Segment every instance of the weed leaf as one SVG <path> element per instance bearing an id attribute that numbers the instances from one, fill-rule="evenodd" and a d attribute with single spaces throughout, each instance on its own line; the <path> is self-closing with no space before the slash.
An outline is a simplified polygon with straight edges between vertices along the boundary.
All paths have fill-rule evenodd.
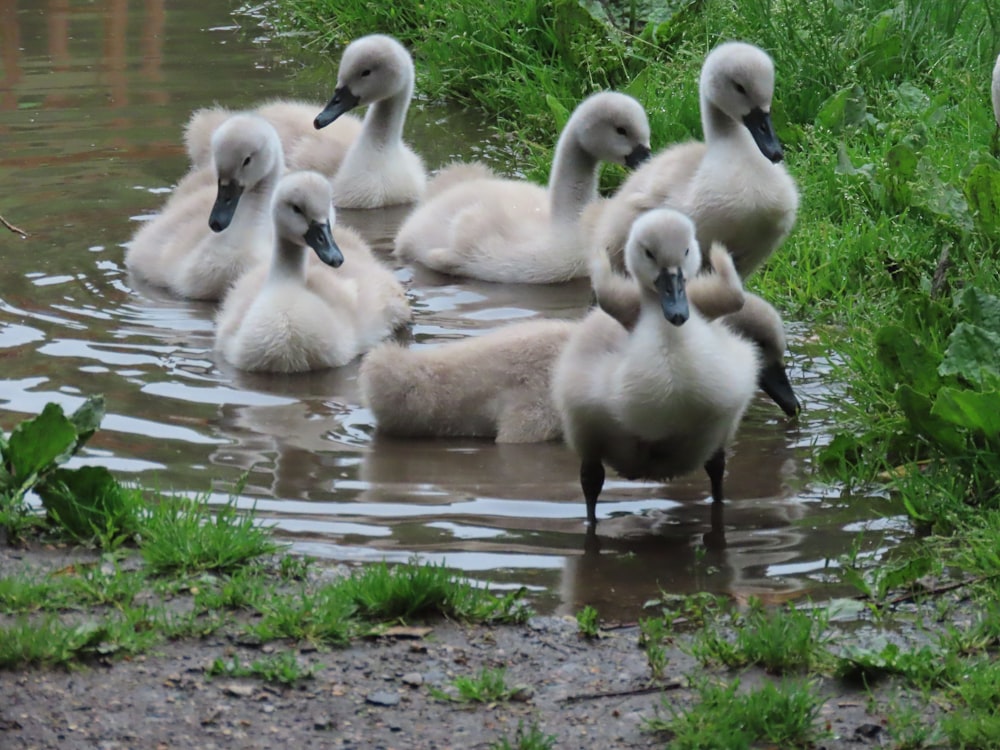
<path id="1" fill-rule="evenodd" d="M 41 483 L 36 488 L 48 515 L 75 538 L 85 540 L 93 537 L 99 532 L 107 530 L 109 522 L 117 526 L 126 519 L 120 518 L 123 508 L 121 487 L 113 475 L 103 466 L 86 466 L 78 469 L 57 469 Z"/>
<path id="2" fill-rule="evenodd" d="M 967 322 L 985 329 L 994 333 L 1000 333 L 1000 298 L 982 291 L 974 287 L 968 287 L 963 293 L 960 302 L 961 309 Z"/>
<path id="3" fill-rule="evenodd" d="M 978 392 L 944 387 L 939 393 L 932 410 L 932 414 L 958 426 L 980 433 L 990 438 L 1000 437 L 1000 392 L 993 390 L 986 392 Z"/>
<path id="4" fill-rule="evenodd" d="M 98 429 L 105 414 L 105 404 L 103 396 L 98 395 L 89 398 L 70 416 L 70 420 L 76 429 L 78 437 L 74 452 L 80 448 Z"/>
<path id="5" fill-rule="evenodd" d="M 958 453 L 964 450 L 966 440 L 954 425 L 933 412 L 933 403 L 930 397 L 916 391 L 908 385 L 901 385 L 896 394 L 897 402 L 910 424 L 912 430 L 943 449 L 951 453 Z"/>
<path id="6" fill-rule="evenodd" d="M 1000 171 L 986 164 L 980 164 L 971 171 L 964 185 L 964 193 L 975 223 L 979 230 L 992 237 L 1000 236 Z"/>
<path id="7" fill-rule="evenodd" d="M 77 439 L 77 431 L 58 404 L 48 403 L 37 417 L 20 423 L 11 433 L 6 458 L 10 468 L 10 472 L 19 482 L 24 482 L 69 456 Z"/>
<path id="8" fill-rule="evenodd" d="M 1000 333 L 963 322 L 958 324 L 950 336 L 947 349 L 938 371 L 943 375 L 958 375 L 967 381 L 981 388 L 988 387 L 989 383 L 1000 384 Z"/>

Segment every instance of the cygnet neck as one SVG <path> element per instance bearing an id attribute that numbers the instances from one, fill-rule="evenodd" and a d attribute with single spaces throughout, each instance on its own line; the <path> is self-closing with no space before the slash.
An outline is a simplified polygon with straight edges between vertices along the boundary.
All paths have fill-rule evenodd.
<path id="1" fill-rule="evenodd" d="M 557 144 L 548 186 L 552 221 L 575 223 L 586 205 L 597 197 L 598 176 L 597 169 L 599 160 L 582 147 L 572 130 L 570 122 L 565 129 Z"/>
<path id="2" fill-rule="evenodd" d="M 268 278 L 270 282 L 278 281 L 304 279 L 307 265 L 307 248 L 298 241 L 282 236 L 278 236 L 275 243 L 275 249 Z"/>
<path id="3" fill-rule="evenodd" d="M 365 115 L 362 129 L 359 140 L 373 146 L 380 147 L 401 141 L 407 112 L 414 85 L 411 75 L 405 82 L 402 88 L 394 94 L 374 102 L 370 105 Z"/>

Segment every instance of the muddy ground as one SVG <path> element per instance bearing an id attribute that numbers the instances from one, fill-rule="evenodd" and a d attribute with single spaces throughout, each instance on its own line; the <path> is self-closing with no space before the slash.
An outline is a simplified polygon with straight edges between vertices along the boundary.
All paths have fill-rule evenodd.
<path id="1" fill-rule="evenodd" d="M 283 748 L 433 749 L 490 747 L 504 736 L 512 739 L 519 723 L 536 724 L 562 748 L 644 748 L 669 746 L 669 737 L 645 730 L 644 720 L 664 712 L 663 700 L 681 708 L 691 704 L 693 693 L 687 686 L 688 675 L 716 674 L 731 680 L 737 673 L 703 669 L 682 647 L 686 636 L 678 636 L 664 679 L 653 685 L 637 626 L 617 626 L 597 641 L 580 638 L 575 619 L 535 616 L 527 625 L 490 627 L 435 621 L 424 637 L 388 637 L 358 641 L 345 650 L 301 649 L 298 659 L 316 669 L 314 676 L 288 688 L 249 678 L 207 677 L 204 670 L 216 659 L 236 656 L 246 665 L 285 643 L 257 647 L 229 634 L 162 644 L 146 655 L 65 669 L 32 668 L 0 672 L 0 748 Z M 820 721 L 832 734 L 817 747 L 854 748 L 888 745 L 884 717 L 868 713 L 868 694 L 830 679 L 819 681 L 825 698 Z M 515 700 L 493 705 L 461 705 L 434 698 L 431 687 L 448 688 L 456 676 L 477 676 L 483 667 L 507 667 L 507 684 L 525 686 Z M 28 567 L 59 568 L 75 554 L 51 550 L 15 551 L 0 549 L 0 577 Z M 766 678 L 761 671 L 751 670 L 737 674 L 746 687 Z"/>

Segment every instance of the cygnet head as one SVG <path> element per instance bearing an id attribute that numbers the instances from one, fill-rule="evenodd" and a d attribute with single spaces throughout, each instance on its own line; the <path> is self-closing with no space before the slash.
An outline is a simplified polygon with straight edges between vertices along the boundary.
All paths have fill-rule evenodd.
<path id="1" fill-rule="evenodd" d="M 633 223 L 625 246 L 625 262 L 630 275 L 636 279 L 644 299 L 657 299 L 667 321 L 676 326 L 682 325 L 689 318 L 689 307 L 685 288 L 686 280 L 697 274 L 701 264 L 701 252 L 695 236 L 695 224 L 685 215 L 672 209 L 660 208 L 641 214 Z"/>
<path id="2" fill-rule="evenodd" d="M 211 141 L 212 156 L 218 182 L 218 194 L 209 219 L 209 227 L 217 233 L 227 228 L 232 220 L 243 192 L 254 187 L 267 176 L 279 174 L 283 168 L 283 154 L 280 139 L 273 126 L 261 117 L 249 114 L 238 114 L 227 119 L 213 133 Z"/>
<path id="3" fill-rule="evenodd" d="M 412 91 L 413 81 L 413 63 L 409 52 L 394 38 L 379 33 L 356 39 L 345 48 L 338 71 L 337 85 L 333 96 L 324 109 L 314 120 L 314 128 L 320 129 L 330 124 L 341 115 L 358 106 L 364 106 L 400 93 Z"/>
<path id="4" fill-rule="evenodd" d="M 711 105 L 732 119 L 744 125 L 749 131 L 762 154 L 771 161 L 777 163 L 783 159 L 783 151 L 772 124 L 770 112 L 774 89 L 775 74 L 773 61 L 767 53 L 753 45 L 740 42 L 727 42 L 717 47 L 708 54 L 703 65 L 700 82 L 702 106 Z"/>
<path id="5" fill-rule="evenodd" d="M 343 255 L 333 239 L 331 228 L 333 219 L 332 194 L 328 180 L 317 172 L 301 171 L 288 174 L 278 184 L 272 203 L 275 231 L 278 242 L 301 247 L 309 245 L 323 262 L 333 267 L 339 267 L 344 261 Z"/>
<path id="6" fill-rule="evenodd" d="M 784 360 L 786 349 L 786 340 L 783 322 L 776 309 L 760 297 L 748 292 L 744 299 L 743 309 L 725 316 L 724 321 L 730 329 L 753 342 L 761 352 L 761 368 L 758 374 L 758 384 L 789 417 L 795 416 L 802 409 L 788 378 Z"/>
<path id="7" fill-rule="evenodd" d="M 577 106 L 563 130 L 563 137 L 576 139 L 581 148 L 597 160 L 617 163 L 633 169 L 650 157 L 650 128 L 645 111 L 641 104 L 631 96 L 616 92 L 601 92 L 590 96 Z"/>

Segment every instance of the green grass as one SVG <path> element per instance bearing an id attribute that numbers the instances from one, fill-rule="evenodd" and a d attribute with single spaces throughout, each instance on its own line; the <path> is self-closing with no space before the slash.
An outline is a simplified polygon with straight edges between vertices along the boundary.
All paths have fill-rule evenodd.
<path id="1" fill-rule="evenodd" d="M 598 611 L 590 605 L 586 605 L 575 615 L 579 635 L 584 638 L 595 639 L 600 636 L 600 619 Z"/>
<path id="2" fill-rule="evenodd" d="M 761 743 L 780 748 L 809 747 L 824 734 L 817 726 L 821 700 L 807 684 L 766 682 L 755 690 L 741 692 L 739 679 L 728 685 L 718 685 L 706 682 L 697 687 L 699 702 L 688 711 L 681 711 L 665 701 L 663 705 L 671 718 L 657 717 L 646 722 L 649 731 L 670 733 L 671 737 L 670 747 L 679 750 L 710 748 L 725 748 L 729 750 L 756 747 Z"/>
<path id="3" fill-rule="evenodd" d="M 241 663 L 237 655 L 229 659 L 215 659 L 205 671 L 206 677 L 226 676 L 231 677 L 251 677 L 260 679 L 266 682 L 284 685 L 293 685 L 314 676 L 316 670 L 311 666 L 302 664 L 295 651 L 288 650 L 264 656 L 248 664 Z"/>
<path id="4" fill-rule="evenodd" d="M 235 497 L 224 506 L 212 508 L 204 498 L 172 498 L 162 497 L 159 502 L 151 506 L 149 518 L 144 523 L 141 550 L 147 564 L 154 573 L 177 571 L 189 573 L 208 570 L 215 571 L 228 571 L 236 569 L 264 555 L 272 554 L 279 549 L 267 527 L 259 524 L 253 513 L 244 513 L 237 510 Z"/>
<path id="5" fill-rule="evenodd" d="M 822 667 L 830 661 L 824 645 L 830 636 L 826 631 L 826 620 L 821 611 L 790 609 L 767 610 L 755 604 L 746 615 L 734 617 L 732 624 L 734 632 L 730 637 L 717 625 L 707 627 L 695 637 L 691 648 L 693 655 L 705 664 L 720 663 L 731 668 L 739 668 L 758 664 L 770 673 L 783 674 L 794 671 L 809 672 Z"/>
<path id="6" fill-rule="evenodd" d="M 512 738 L 505 737 L 490 745 L 491 750 L 553 750 L 556 746 L 556 737 L 552 735 L 547 735 L 535 723 L 526 729 L 523 722 L 519 722 L 518 728 Z"/>
<path id="7" fill-rule="evenodd" d="M 528 614 L 520 604 L 521 590 L 503 597 L 496 597 L 486 589 L 457 578 L 444 567 L 431 564 L 396 566 L 379 563 L 360 570 L 337 586 L 340 591 L 353 606 L 360 617 L 378 621 L 398 620 L 404 622 L 429 615 L 438 615 L 463 621 L 488 622 L 522 622 Z"/>
<path id="8" fill-rule="evenodd" d="M 455 678 L 452 684 L 452 692 L 448 692 L 435 688 L 430 689 L 431 695 L 439 700 L 466 703 L 496 703 L 508 701 L 519 693 L 520 688 L 506 685 L 506 668 L 490 668 L 484 667 L 477 676 L 460 676 Z"/>

